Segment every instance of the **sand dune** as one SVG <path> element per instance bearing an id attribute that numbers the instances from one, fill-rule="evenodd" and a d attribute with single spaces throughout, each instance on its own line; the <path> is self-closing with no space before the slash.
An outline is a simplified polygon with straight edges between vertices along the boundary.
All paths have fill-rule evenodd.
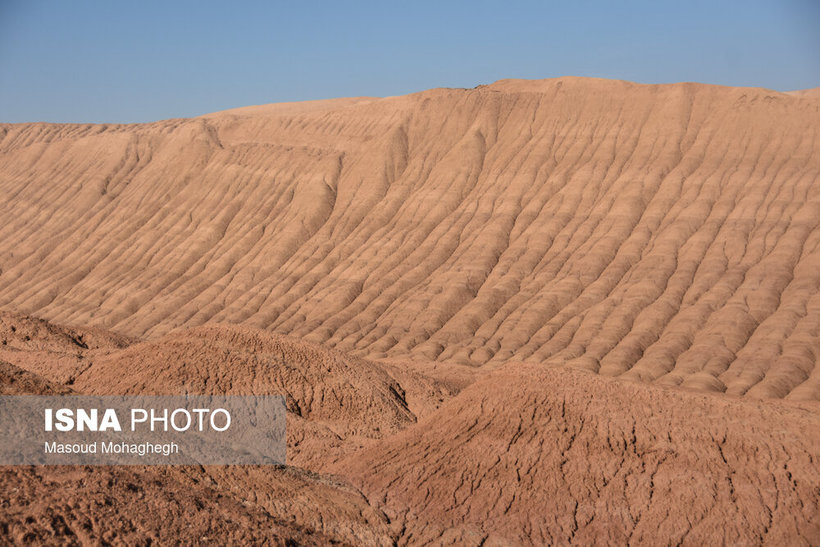
<path id="1" fill-rule="evenodd" d="M 686 84 L 652 86 L 593 79 L 564 78 L 544 81 L 502 81 L 472 90 L 433 90 L 404 97 L 323 101 L 240 109 L 189 120 L 172 120 L 142 125 L 4 125 L 0 131 L 0 188 L 7 199 L 1 231 L 0 306 L 65 323 L 102 326 L 130 335 L 156 337 L 174 328 L 213 322 L 242 323 L 324 344 L 365 357 L 448 361 L 476 365 L 520 361 L 562 365 L 640 380 L 759 397 L 820 398 L 820 377 L 816 371 L 820 242 L 819 152 L 820 102 L 765 90 Z"/>

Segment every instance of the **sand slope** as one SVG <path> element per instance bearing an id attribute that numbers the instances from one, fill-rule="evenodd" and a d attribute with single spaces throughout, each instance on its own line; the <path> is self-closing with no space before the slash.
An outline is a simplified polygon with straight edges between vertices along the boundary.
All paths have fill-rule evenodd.
<path id="1" fill-rule="evenodd" d="M 551 363 L 641 380 L 758 397 L 820 398 L 820 373 L 816 372 L 820 318 L 820 184 L 820 103 L 810 95 L 798 97 L 760 89 L 684 84 L 652 86 L 593 79 L 566 78 L 542 81 L 504 81 L 472 90 L 437 89 L 404 97 L 324 101 L 253 107 L 191 119 L 140 125 L 0 125 L 0 190 L 6 199 L 0 230 L 0 306 L 71 324 L 106 326 L 128 335 L 158 336 L 177 326 L 217 322 L 242 323 L 318 342 L 363 356 L 452 361 L 476 365 L 518 361 Z"/>

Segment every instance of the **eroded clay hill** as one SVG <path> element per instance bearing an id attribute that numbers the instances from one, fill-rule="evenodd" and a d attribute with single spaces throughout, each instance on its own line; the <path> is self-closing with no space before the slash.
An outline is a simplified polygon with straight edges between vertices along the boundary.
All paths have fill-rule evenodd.
<path id="1" fill-rule="evenodd" d="M 202 481 L 206 476 L 201 466 L 187 467 L 0 466 L 0 503 L 3 508 L 0 518 L 1 543 L 6 544 L 136 544 L 194 542 L 204 544 L 221 544 L 225 542 L 324 545 L 338 537 L 324 535 L 291 514 L 291 518 L 282 518 L 289 512 L 281 507 L 276 518 L 263 507 L 225 494 L 213 480 Z M 322 500 L 322 489 L 332 492 L 316 507 L 329 522 L 328 528 L 338 527 L 336 514 L 358 508 L 356 496 L 331 487 L 314 477 L 300 476 L 298 472 L 277 468 L 268 472 L 266 496 L 283 500 L 294 491 L 302 491 L 302 497 L 314 496 Z M 63 395 L 76 393 L 66 386 L 0 360 L 0 395 Z M 36 332 L 47 340 L 56 332 L 66 329 L 31 320 L 42 327 Z M 368 523 L 371 530 L 357 539 L 371 540 L 378 537 L 378 527 Z M 350 541 L 350 526 L 344 521 L 342 531 Z M 335 507 L 334 500 L 341 499 L 350 505 Z M 365 520 L 366 514 L 360 512 L 357 521 Z M 18 325 L 23 318 L 17 317 L 11 320 Z"/>
<path id="2" fill-rule="evenodd" d="M 402 544 L 490 545 L 515 543 L 543 545 L 620 545 L 789 544 L 814 545 L 820 538 L 820 466 L 820 418 L 816 402 L 793 404 L 776 401 L 763 402 L 624 383 L 573 370 L 510 363 L 472 384 L 431 417 L 335 466 L 393 519 Z"/>
<path id="3" fill-rule="evenodd" d="M 253 542 L 293 540 L 301 544 L 339 542 L 356 545 L 637 544 L 673 543 L 687 545 L 714 543 L 815 545 L 820 539 L 820 403 L 745 399 L 630 383 L 563 368 L 515 362 L 475 372 L 472 381 L 458 393 L 413 371 L 411 364 L 370 362 L 287 337 L 245 327 L 215 325 L 178 330 L 152 341 L 80 349 L 63 335 L 78 336 L 79 331 L 20 316 L 5 315 L 5 328 L 28 332 L 33 349 L 50 342 L 53 350 L 9 348 L 0 360 L 0 394 L 93 393 L 281 393 L 288 398 L 288 466 L 74 467 L 0 467 L 0 530 L 14 542 Z M 463 377 L 458 365 L 441 363 L 429 375 Z"/>
<path id="4" fill-rule="evenodd" d="M 403 374 L 401 384 L 382 367 L 377 364 L 291 338 L 243 327 L 218 325 L 173 332 L 155 341 L 135 344 L 121 351 L 89 354 L 86 367 L 72 379 L 72 388 L 88 394 L 210 394 L 263 395 L 276 394 L 285 396 L 287 408 L 288 463 L 313 468 L 369 444 L 374 440 L 398 431 L 417 421 L 406 394 L 410 390 L 413 406 L 421 403 L 422 409 L 436 406 L 453 392 L 439 383 L 408 371 Z M 59 372 L 49 372 L 49 377 L 59 377 Z"/>
<path id="5" fill-rule="evenodd" d="M 246 324 L 324 344 L 365 357 L 446 361 L 477 365 L 519 361 L 560 365 L 644 381 L 758 397 L 820 398 L 819 344 L 820 314 L 820 101 L 811 94 L 791 95 L 760 89 L 683 84 L 654 86 L 602 80 L 565 78 L 545 81 L 504 81 L 470 90 L 441 89 L 386 99 L 353 99 L 252 107 L 197 118 L 140 125 L 0 125 L 0 189 L 4 202 L 0 227 L 0 307 L 71 324 L 107 327 L 127 335 L 157 337 L 176 327 L 218 322 Z"/>
<path id="6" fill-rule="evenodd" d="M 374 364 L 276 335 L 235 327 L 206 327 L 172 334 L 154 343 L 129 342 L 96 329 L 99 339 L 116 341 L 105 347 L 78 347 L 75 341 L 87 332 L 13 314 L 0 314 L 0 325 L 34 349 L 7 344 L 0 358 L 0 395 L 91 394 L 274 393 L 288 396 L 288 466 L 236 466 L 122 467 L 64 466 L 52 467 L 0 466 L 0 542 L 77 544 L 100 543 L 233 543 L 391 545 L 395 536 L 384 513 L 372 507 L 359 491 L 342 480 L 303 469 L 317 469 L 416 420 L 404 403 L 404 388 Z M 405 384 L 419 394 L 425 388 L 437 394 L 433 383 L 417 378 Z"/>

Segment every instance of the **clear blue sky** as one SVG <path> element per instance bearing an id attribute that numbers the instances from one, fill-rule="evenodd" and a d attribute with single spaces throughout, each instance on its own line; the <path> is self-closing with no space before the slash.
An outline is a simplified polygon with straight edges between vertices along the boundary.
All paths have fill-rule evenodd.
<path id="1" fill-rule="evenodd" d="M 504 78 L 545 78 L 569 75 L 606 77 L 651 83 L 690 81 L 788 90 L 820 86 L 820 0 L 679 0 L 523 2 L 330 1 L 244 2 L 109 0 L 0 0 L 0 121 L 131 122 L 190 116 L 250 104 L 362 95 L 383 96 L 404 94 L 434 87 L 471 87 Z"/>

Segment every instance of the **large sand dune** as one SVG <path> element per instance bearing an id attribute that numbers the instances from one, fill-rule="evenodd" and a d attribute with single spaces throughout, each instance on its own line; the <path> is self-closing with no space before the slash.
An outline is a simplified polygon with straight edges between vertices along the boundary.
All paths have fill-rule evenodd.
<path id="1" fill-rule="evenodd" d="M 194 118 L 133 125 L 0 124 L 0 393 L 282 393 L 288 400 L 288 467 L 1 469 L 0 529 L 14 541 L 196 541 L 196 537 L 170 533 L 156 523 L 158 514 L 208 540 L 367 544 L 664 543 L 820 543 L 820 182 L 820 98 L 812 91 L 790 93 L 695 84 L 649 85 L 563 77 L 544 81 L 507 80 L 469 90 L 438 89 L 401 97 L 344 99 L 247 107 Z"/>

